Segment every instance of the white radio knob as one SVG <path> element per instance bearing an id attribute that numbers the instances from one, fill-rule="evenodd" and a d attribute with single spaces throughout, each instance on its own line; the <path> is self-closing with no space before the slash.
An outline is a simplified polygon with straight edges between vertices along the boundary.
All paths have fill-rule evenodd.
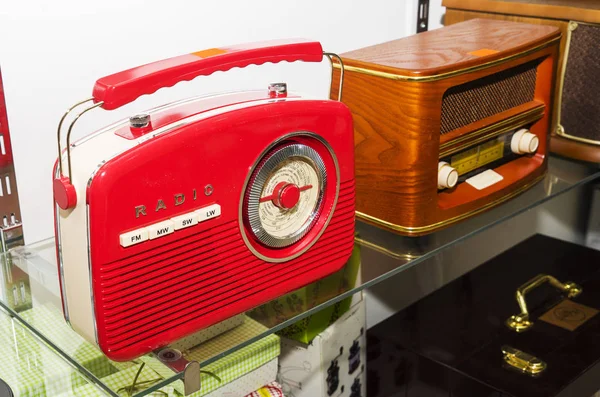
<path id="1" fill-rule="evenodd" d="M 513 136 L 511 140 L 511 149 L 513 153 L 518 154 L 528 154 L 535 153 L 539 145 L 539 138 L 528 130 L 523 128 L 517 131 Z"/>
<path id="2" fill-rule="evenodd" d="M 438 167 L 438 189 L 453 188 L 456 184 L 458 180 L 458 172 L 446 162 L 439 162 Z"/>

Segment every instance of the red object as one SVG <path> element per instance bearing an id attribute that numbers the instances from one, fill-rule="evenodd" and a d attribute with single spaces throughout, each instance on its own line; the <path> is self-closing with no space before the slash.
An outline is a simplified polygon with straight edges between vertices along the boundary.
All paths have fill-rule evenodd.
<path id="1" fill-rule="evenodd" d="M 291 183 L 287 183 L 281 190 L 279 194 L 279 206 L 282 208 L 289 209 L 293 208 L 298 202 L 300 197 L 300 191 L 297 185 Z"/>
<path id="2" fill-rule="evenodd" d="M 244 397 L 284 397 L 282 386 L 276 382 L 272 382 L 249 394 Z"/>
<path id="3" fill-rule="evenodd" d="M 243 67 L 253 64 L 259 65 L 268 62 L 276 63 L 283 61 L 294 62 L 292 61 L 320 62 L 324 54 L 320 42 L 297 39 L 295 40 L 281 40 L 211 49 L 197 52 L 163 60 L 127 70 L 99 79 L 94 86 L 93 95 L 95 102 L 103 102 L 102 109 L 113 110 L 133 101 L 142 95 L 151 94 L 164 87 L 170 87 L 177 83 L 185 80 L 189 81 L 201 75 L 209 75 L 217 71 L 226 71 L 234 67 Z"/>
<path id="4" fill-rule="evenodd" d="M 255 91 L 241 92 L 235 96 L 235 102 L 231 104 L 232 96 L 220 96 L 208 97 L 202 102 L 203 106 L 200 110 L 196 102 L 180 106 L 177 112 L 169 111 L 158 111 L 152 114 L 152 122 L 148 127 L 138 128 L 133 128 L 129 126 L 122 127 L 116 130 L 115 134 L 124 138 L 131 140 L 138 138 L 152 131 L 174 122 L 197 114 L 202 112 L 221 108 L 225 106 L 257 100 L 257 95 Z M 300 98 L 297 96 L 290 96 L 290 98 Z"/>
<path id="5" fill-rule="evenodd" d="M 11 146 L 9 133 L 7 113 L 3 86 L 1 73 L 0 75 L 0 135 L 2 135 L 4 153 L 0 152 L 0 168 L 5 167 L 12 164 L 13 162 Z"/>
<path id="6" fill-rule="evenodd" d="M 89 206 L 91 259 L 96 320 L 99 346 L 112 360 L 129 360 L 322 278 L 341 268 L 351 253 L 354 234 L 354 177 L 352 123 L 350 114 L 343 103 L 324 100 L 277 102 L 226 113 L 176 130 L 148 141 L 106 163 L 87 189 L 87 202 Z M 249 241 L 259 253 L 279 257 L 293 255 L 315 239 L 322 228 L 332 207 L 336 184 L 340 182 L 340 194 L 332 219 L 319 239 L 306 253 L 282 265 L 261 260 L 248 249 L 241 237 L 242 232 L 250 235 L 245 224 L 241 231 L 238 214 L 245 178 L 258 155 L 275 140 L 291 131 L 311 131 L 325 138 L 332 148 L 340 165 L 340 180 L 336 180 L 332 157 L 320 142 L 307 137 L 294 138 L 289 141 L 306 143 L 319 152 L 329 170 L 325 202 L 319 221 L 301 241 L 291 246 L 277 249 L 266 247 L 253 239 Z M 215 203 L 221 204 L 222 213 L 220 217 L 157 239 L 124 248 L 119 245 L 119 235 Z M 142 203 L 151 209 L 144 218 L 136 218 L 134 208 Z M 174 206 L 174 194 L 186 194 L 185 203 Z M 154 211 L 158 197 L 164 199 L 168 209 Z M 200 193 L 208 183 L 215 189 L 209 197 Z M 192 200 L 194 188 L 198 193 L 197 200 Z M 201 170 L 201 172 L 182 172 L 182 170 Z"/>
<path id="7" fill-rule="evenodd" d="M 328 100 L 305 100 L 295 96 L 272 100 L 266 89 L 263 93 L 248 92 L 203 99 L 150 113 L 154 129 L 171 124 L 177 127 L 142 142 L 111 158 L 100 166 L 87 184 L 85 201 L 78 204 L 87 206 L 93 311 L 97 344 L 112 361 L 130 360 L 323 278 L 343 267 L 350 255 L 354 244 L 354 150 L 352 117 L 344 103 Z M 300 240 L 282 248 L 272 248 L 256 239 L 240 209 L 246 196 L 246 183 L 262 155 L 284 146 L 297 143 L 307 145 L 320 155 L 327 174 L 327 180 L 315 222 Z M 321 45 L 315 42 L 264 45 L 258 48 L 231 47 L 218 54 L 200 59 L 181 57 L 144 66 L 98 80 L 94 93 L 96 101 L 105 101 L 103 108 L 114 109 L 142 95 L 199 75 L 255 63 L 301 60 L 314 61 L 323 59 Z M 120 246 L 120 235 L 200 209 L 218 203 L 222 209 L 219 216 L 163 236 L 126 247 Z M 314 187 L 286 184 L 280 188 L 276 199 L 286 208 L 295 206 L 300 191 Z M 129 139 L 135 138 L 128 126 L 105 132 Z M 61 184 L 56 198 L 68 206 L 70 198 L 66 184 Z M 231 104 L 242 104 L 234 109 L 214 112 Z M 213 111 L 211 117 L 196 117 L 202 113 Z M 135 208 L 145 206 L 142 216 Z M 193 121 L 172 124 L 193 117 Z"/>
<path id="8" fill-rule="evenodd" d="M 292 183 L 284 182 L 280 182 L 275 188 L 272 195 L 262 197 L 258 202 L 263 202 L 272 201 L 274 205 L 275 205 L 281 208 L 290 209 L 294 207 L 298 203 L 300 196 L 300 192 L 310 189 L 313 186 L 309 185 L 300 187 Z"/>
<path id="9" fill-rule="evenodd" d="M 64 176 L 59 178 L 55 178 L 53 181 L 53 185 L 54 199 L 60 208 L 64 210 L 69 209 L 75 207 L 77 201 L 77 197 L 75 187 L 71 183 L 69 178 Z"/>

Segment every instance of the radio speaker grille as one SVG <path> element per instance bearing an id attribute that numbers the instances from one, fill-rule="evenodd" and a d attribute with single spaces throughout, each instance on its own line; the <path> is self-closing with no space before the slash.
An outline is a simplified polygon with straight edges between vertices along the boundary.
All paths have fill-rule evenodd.
<path id="1" fill-rule="evenodd" d="M 330 263 L 342 261 L 352 248 L 354 240 L 354 205 L 355 195 L 354 180 L 341 183 L 339 199 L 333 216 L 326 230 L 314 246 L 304 255 L 283 265 L 263 262 L 250 253 L 240 237 L 237 221 L 232 221 L 209 231 L 190 236 L 187 240 L 174 242 L 146 253 L 133 256 L 101 266 L 98 275 L 102 281 L 102 288 L 94 291 L 98 300 L 97 313 L 101 313 L 99 325 L 106 330 L 106 347 L 114 353 L 138 344 L 151 345 L 157 341 L 163 343 L 166 339 L 187 336 L 178 334 L 185 325 L 191 323 L 196 324 L 198 329 L 214 324 L 210 319 L 226 307 L 237 307 L 240 312 L 251 309 L 251 299 L 257 296 L 268 297 L 269 290 Z M 325 257 L 329 260 L 316 259 Z"/>
<path id="2" fill-rule="evenodd" d="M 567 134 L 600 143 L 600 103 L 597 96 L 600 91 L 600 53 L 597 48 L 600 41 L 600 25 L 594 25 L 578 24 L 577 28 L 571 32 L 571 37 L 562 94 L 561 104 L 560 123 Z"/>
<path id="3" fill-rule="evenodd" d="M 450 88 L 446 92 L 443 97 L 441 117 L 441 134 L 445 134 L 456 129 L 477 121 L 494 115 L 531 101 L 534 97 L 538 62 L 532 62 Z"/>

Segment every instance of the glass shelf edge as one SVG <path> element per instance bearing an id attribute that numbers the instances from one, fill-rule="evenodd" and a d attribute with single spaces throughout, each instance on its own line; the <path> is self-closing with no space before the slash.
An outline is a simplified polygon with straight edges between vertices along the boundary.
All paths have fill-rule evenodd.
<path id="1" fill-rule="evenodd" d="M 532 205 L 526 205 L 508 214 L 499 217 L 490 222 L 475 228 L 456 239 L 447 242 L 419 256 L 414 257 L 396 268 L 382 274 L 332 298 L 313 307 L 304 312 L 273 326 L 267 331 L 248 340 L 239 345 L 227 350 L 216 356 L 200 364 L 203 366 L 209 365 L 219 359 L 271 334 L 279 331 L 324 309 L 354 295 L 366 289 L 374 286 L 386 280 L 412 268 L 420 263 L 432 258 L 451 247 L 463 242 L 484 231 L 490 229 L 537 207 L 553 199 L 600 178 L 600 168 L 597 171 L 585 176 L 568 186 L 555 193 L 551 193 L 546 196 L 536 200 Z M 570 160 L 558 159 L 557 161 L 565 161 L 570 162 Z M 514 201 L 520 198 L 515 196 Z M 538 184 L 544 184 L 543 180 Z M 546 177 L 551 177 L 549 173 Z"/>
<path id="2" fill-rule="evenodd" d="M 405 271 L 426 260 L 432 258 L 458 243 L 466 241 L 470 238 L 486 230 L 503 223 L 521 214 L 536 208 L 543 204 L 572 190 L 592 182 L 597 179 L 600 179 L 600 171 L 585 178 L 557 193 L 548 196 L 541 199 L 531 206 L 527 206 L 513 212 L 508 215 L 504 216 L 471 231 L 463 235 L 459 238 L 444 244 L 410 260 L 394 269 L 366 282 L 348 293 L 352 295 L 353 291 L 357 292 L 376 285 L 385 280 Z"/>
<path id="3" fill-rule="evenodd" d="M 142 391 L 136 394 L 134 394 L 130 397 L 143 397 L 157 391 L 162 388 L 168 386 L 174 382 L 183 380 L 183 372 L 179 372 L 181 373 L 177 373 L 172 377 L 164 379 Z"/>
<path id="4" fill-rule="evenodd" d="M 548 174 L 545 178 L 558 178 L 559 182 L 555 186 L 560 186 L 557 191 L 540 190 L 546 196 L 534 196 L 522 200 L 523 204 L 515 204 L 515 209 L 508 208 L 495 214 L 491 212 L 502 207 L 508 203 L 519 200 L 519 196 L 491 210 L 487 218 L 481 218 L 467 227 L 467 231 L 463 234 L 442 236 L 431 244 L 424 244 L 428 247 L 419 255 L 411 258 L 401 259 L 402 263 L 397 265 L 394 261 L 390 262 L 398 267 L 384 267 L 381 274 L 374 272 L 373 277 L 359 283 L 361 284 L 327 299 L 300 313 L 292 316 L 277 324 L 265 325 L 268 329 L 198 364 L 203 368 L 269 335 L 277 332 L 289 326 L 360 292 L 376 285 L 387 279 L 398 275 L 460 243 L 468 240 L 474 236 L 520 215 L 570 191 L 594 181 L 600 178 L 600 168 L 586 168 L 568 160 L 557 159 L 550 162 L 555 164 L 549 170 Z M 56 345 L 40 331 L 36 330 L 34 325 L 28 323 L 24 317 L 0 301 L 0 307 L 21 324 L 35 337 L 46 345 L 99 390 L 113 397 L 120 397 L 117 393 L 109 388 L 97 377 Z M 133 397 L 142 397 L 160 389 L 174 382 L 183 380 L 183 372 L 174 372 L 172 376 L 164 379 L 142 391 L 136 393 Z M 484 213 L 472 218 L 486 217 Z M 374 249 L 365 246 L 360 249 Z M 367 265 L 367 261 L 363 261 L 362 266 Z M 564 160 L 570 164 L 561 164 Z M 576 167 L 571 170 L 567 169 L 572 166 Z M 375 255 L 386 255 L 381 252 Z M 543 184 L 546 179 L 538 183 Z"/>

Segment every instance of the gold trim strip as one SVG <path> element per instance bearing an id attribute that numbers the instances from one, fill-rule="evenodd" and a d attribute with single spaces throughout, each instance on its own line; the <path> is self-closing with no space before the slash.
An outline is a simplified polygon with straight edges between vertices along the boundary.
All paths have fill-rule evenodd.
<path id="1" fill-rule="evenodd" d="M 564 129 L 562 128 L 560 123 L 561 119 L 562 95 L 563 95 L 564 81 L 566 74 L 566 70 L 567 64 L 570 48 L 570 44 L 572 36 L 572 31 L 578 27 L 577 23 L 571 20 L 568 25 L 568 29 L 566 39 L 565 51 L 563 55 L 563 59 L 561 73 L 559 77 L 559 90 L 557 100 L 556 113 L 557 111 L 556 123 L 557 121 L 556 131 L 557 135 L 564 135 Z"/>
<path id="2" fill-rule="evenodd" d="M 506 201 L 518 195 L 531 187 L 540 181 L 545 177 L 545 173 L 531 182 L 512 192 L 475 210 L 471 211 L 449 219 L 425 226 L 411 227 L 407 227 L 391 223 L 358 211 L 356 211 L 356 217 L 376 225 L 398 232 L 412 235 L 429 232 L 459 221 L 482 212 Z"/>
<path id="3" fill-rule="evenodd" d="M 459 75 L 477 71 L 492 67 L 514 59 L 526 56 L 548 47 L 560 40 L 562 36 L 557 36 L 559 37 L 525 51 L 489 62 L 436 75 L 426 76 L 410 76 L 379 71 L 353 66 L 344 65 L 344 70 L 395 80 L 404 81 L 415 81 L 422 82 L 435 81 Z M 334 63 L 334 68 L 339 69 L 339 65 Z"/>
<path id="4" fill-rule="evenodd" d="M 373 243 L 358 237 L 355 237 L 355 242 L 359 243 L 360 245 L 374 250 L 379 252 L 397 259 L 401 259 L 409 261 L 417 258 L 422 255 L 403 254 L 397 253 L 392 251 L 388 249 Z"/>
<path id="5" fill-rule="evenodd" d="M 519 128 L 528 123 L 540 120 L 544 114 L 544 106 L 539 107 L 489 126 L 464 135 L 455 139 L 440 145 L 440 158 L 453 154 L 463 149 L 484 141 L 493 138 L 513 129 Z M 459 146 L 444 150 L 445 149 L 457 143 L 464 141 L 474 137 L 478 137 Z M 487 134 L 490 131 L 494 132 Z"/>
<path id="6" fill-rule="evenodd" d="M 556 131 L 556 134 L 560 136 L 568 139 L 577 141 L 582 142 L 588 144 L 596 145 L 600 146 L 600 141 L 591 140 L 586 138 L 583 138 L 571 135 L 566 133 L 563 126 L 559 124 L 558 123 Z"/>

